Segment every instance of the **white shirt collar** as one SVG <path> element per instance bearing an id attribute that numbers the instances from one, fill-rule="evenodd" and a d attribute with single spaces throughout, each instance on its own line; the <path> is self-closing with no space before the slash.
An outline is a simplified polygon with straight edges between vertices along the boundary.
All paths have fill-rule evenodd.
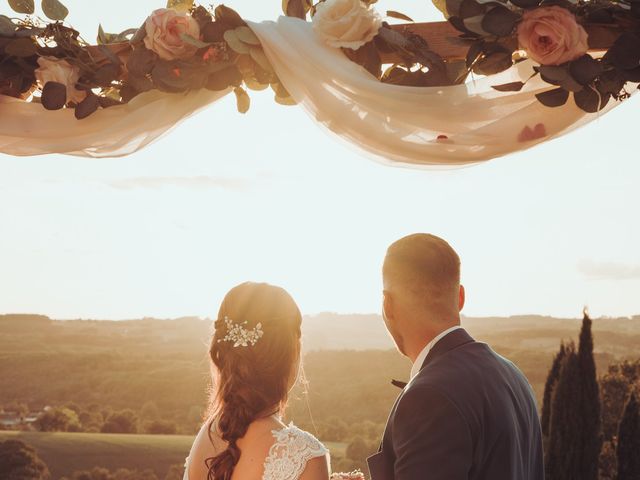
<path id="1" fill-rule="evenodd" d="M 419 372 L 421 368 L 429 353 L 438 342 L 447 335 L 452 332 L 462 328 L 462 327 L 458 325 L 450 328 L 442 332 L 438 335 L 431 341 L 425 346 L 416 359 L 413 365 L 411 370 L 411 374 L 410 378 L 413 379 Z"/>

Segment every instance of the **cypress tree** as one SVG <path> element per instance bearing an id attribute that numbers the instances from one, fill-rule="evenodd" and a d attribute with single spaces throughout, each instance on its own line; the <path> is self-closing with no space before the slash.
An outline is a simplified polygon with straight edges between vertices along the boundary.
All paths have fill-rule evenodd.
<path id="1" fill-rule="evenodd" d="M 542 433 L 545 438 L 549 436 L 549 431 L 551 412 L 551 403 L 553 391 L 558 381 L 563 360 L 566 352 L 564 342 L 561 342 L 560 349 L 554 357 L 553 362 L 548 374 L 545 385 L 543 399 L 541 414 Z"/>
<path id="2" fill-rule="evenodd" d="M 631 395 L 625 407 L 618 431 L 618 440 L 617 451 L 618 469 L 617 480 L 636 480 L 640 479 L 640 410 L 636 396 L 634 391 Z"/>
<path id="3" fill-rule="evenodd" d="M 580 365 L 578 355 L 573 344 L 569 344 L 565 349 L 564 357 L 561 362 L 560 373 L 556 386 L 552 394 L 548 446 L 545 469 L 547 480 L 583 480 L 581 463 L 582 459 L 581 444 L 578 440 L 581 430 L 582 419 L 576 403 L 579 399 L 581 392 Z"/>
<path id="4" fill-rule="evenodd" d="M 581 459 L 582 471 L 581 480 L 598 480 L 598 469 L 599 457 L 602 445 L 600 394 L 593 351 L 592 321 L 585 309 L 580 338 L 578 356 L 580 375 L 580 395 L 575 399 L 581 419 L 581 427 L 575 439 L 581 446 Z"/>

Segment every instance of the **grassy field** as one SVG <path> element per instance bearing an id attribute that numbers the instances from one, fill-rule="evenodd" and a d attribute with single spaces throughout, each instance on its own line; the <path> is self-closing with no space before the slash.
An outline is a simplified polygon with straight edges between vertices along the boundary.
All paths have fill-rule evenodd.
<path id="1" fill-rule="evenodd" d="M 139 470 L 152 469 L 160 479 L 164 478 L 170 466 L 175 464 L 182 465 L 190 449 L 194 437 L 175 435 L 131 435 L 109 434 L 16 432 L 0 432 L 0 441 L 11 439 L 18 439 L 34 447 L 50 469 L 53 480 L 57 480 L 63 476 L 68 476 L 77 470 L 88 470 L 98 465 L 113 471 L 119 468 L 135 469 Z M 336 455 L 340 456 L 344 455 L 346 444 L 330 443 L 326 445 Z"/>

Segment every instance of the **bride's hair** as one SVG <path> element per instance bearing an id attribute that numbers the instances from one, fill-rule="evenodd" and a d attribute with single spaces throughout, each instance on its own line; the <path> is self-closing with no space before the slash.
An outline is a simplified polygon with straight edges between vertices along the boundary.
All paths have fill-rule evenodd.
<path id="1" fill-rule="evenodd" d="M 209 412 L 210 424 L 227 444 L 226 450 L 207 460 L 208 480 L 229 480 L 240 457 L 240 451 L 236 442 L 245 435 L 250 424 L 256 419 L 280 412 L 284 407 L 291 384 L 297 373 L 300 352 L 301 322 L 301 313 L 291 296 L 282 288 L 262 283 L 244 283 L 229 290 L 220 307 L 209 351 L 214 370 Z M 248 340 L 238 345 L 238 332 L 250 335 Z"/>

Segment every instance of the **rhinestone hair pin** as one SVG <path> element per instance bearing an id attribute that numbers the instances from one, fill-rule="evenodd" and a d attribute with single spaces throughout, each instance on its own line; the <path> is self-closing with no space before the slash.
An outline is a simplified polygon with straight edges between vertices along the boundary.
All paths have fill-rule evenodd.
<path id="1" fill-rule="evenodd" d="M 223 342 L 233 342 L 233 348 L 242 347 L 254 346 L 263 335 L 262 324 L 258 323 L 253 329 L 249 330 L 244 326 L 249 322 L 237 323 L 231 319 L 226 316 L 225 315 L 224 320 L 227 330 L 225 337 L 217 341 L 218 343 Z"/>

